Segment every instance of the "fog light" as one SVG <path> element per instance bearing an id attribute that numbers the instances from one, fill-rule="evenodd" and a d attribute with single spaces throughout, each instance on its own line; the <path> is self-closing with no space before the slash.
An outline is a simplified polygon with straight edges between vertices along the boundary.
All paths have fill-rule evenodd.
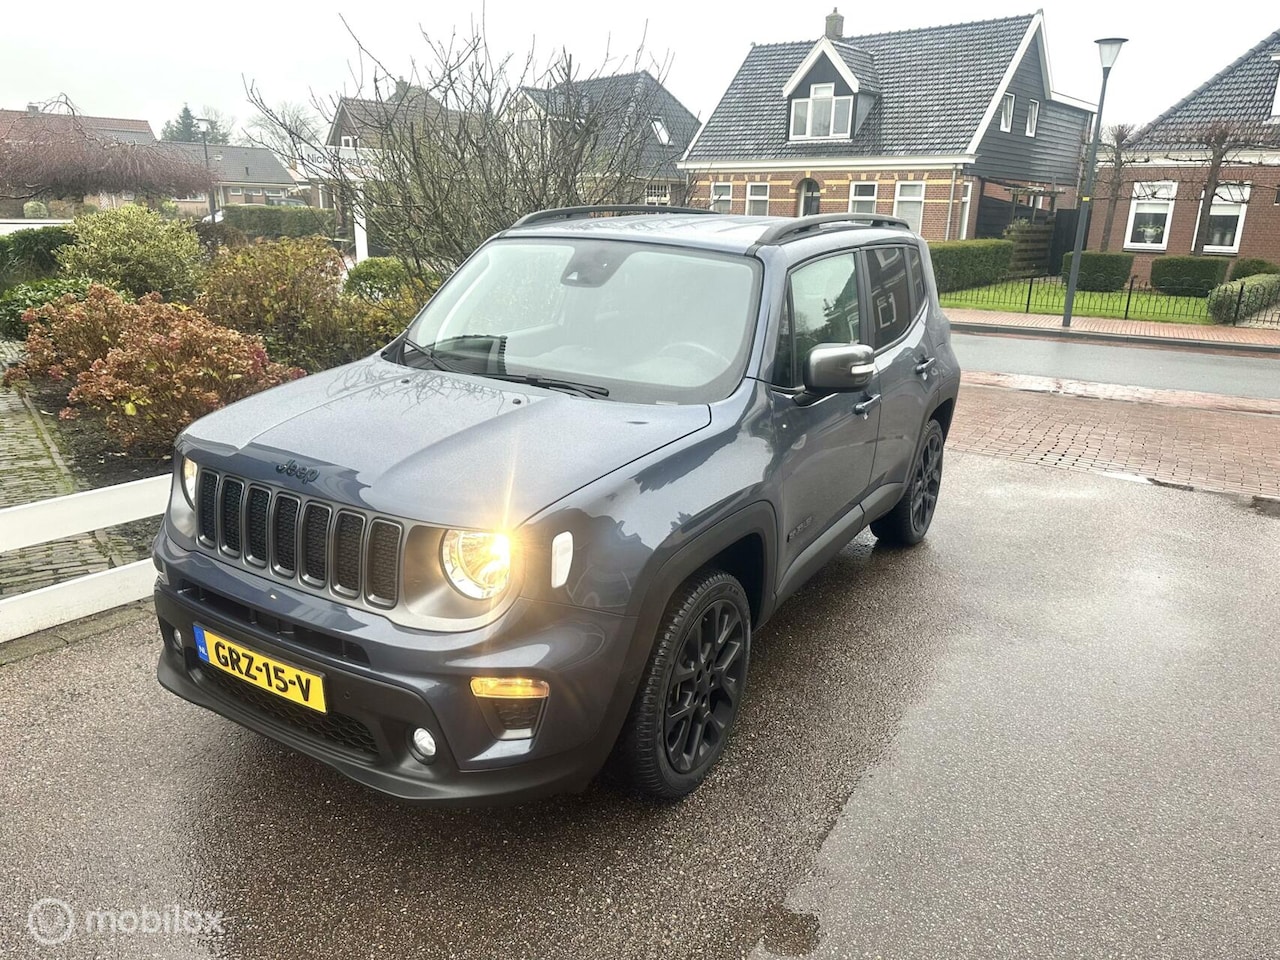
<path id="1" fill-rule="evenodd" d="M 412 732 L 410 740 L 412 751 L 418 759 L 424 762 L 430 762 L 436 754 L 436 742 L 431 732 L 424 728 L 417 728 Z"/>
<path id="2" fill-rule="evenodd" d="M 174 627 L 171 631 L 170 636 L 171 643 L 175 651 L 181 652 L 183 645 L 182 636 L 179 628 Z"/>

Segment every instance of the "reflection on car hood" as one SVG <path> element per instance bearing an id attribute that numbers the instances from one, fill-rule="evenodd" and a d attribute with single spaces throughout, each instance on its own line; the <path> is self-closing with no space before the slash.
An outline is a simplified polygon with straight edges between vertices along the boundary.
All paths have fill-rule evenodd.
<path id="1" fill-rule="evenodd" d="M 195 446 L 216 453 L 226 469 L 286 484 L 292 480 L 273 468 L 292 459 L 318 473 L 306 492 L 408 518 L 459 526 L 498 528 L 518 523 L 585 484 L 709 424 L 711 415 L 706 405 L 645 405 L 593 400 L 530 387 L 441 371 L 406 368 L 375 357 L 262 392 L 199 420 L 185 435 Z"/>

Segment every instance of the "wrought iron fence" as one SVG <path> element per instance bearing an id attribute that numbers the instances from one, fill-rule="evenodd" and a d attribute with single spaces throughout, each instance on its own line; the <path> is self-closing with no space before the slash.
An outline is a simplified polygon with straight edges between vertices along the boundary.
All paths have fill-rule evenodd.
<path id="1" fill-rule="evenodd" d="M 1226 283 L 1206 295 L 1202 279 L 1189 279 L 1184 283 L 1163 281 L 1158 288 L 1147 281 L 1133 276 L 1117 285 L 1114 279 L 1081 277 L 1072 310 L 1075 316 L 1199 323 L 1219 323 L 1280 328 L 1280 289 L 1271 284 L 1256 285 L 1237 282 Z M 1016 313 L 1061 314 L 1065 305 L 1066 283 L 1060 276 L 1038 276 L 1030 277 L 1010 277 L 990 284 L 940 293 L 942 306 L 961 307 Z M 947 290 L 945 278 L 939 276 L 939 290 Z"/>

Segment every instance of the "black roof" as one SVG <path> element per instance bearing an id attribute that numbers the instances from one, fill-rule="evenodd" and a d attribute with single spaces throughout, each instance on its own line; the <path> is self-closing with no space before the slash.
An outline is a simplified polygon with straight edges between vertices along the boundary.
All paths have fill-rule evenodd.
<path id="1" fill-rule="evenodd" d="M 844 38 L 833 43 L 866 92 L 879 94 L 866 121 L 850 141 L 789 141 L 787 108 L 782 89 L 818 41 L 755 45 L 750 51 L 689 153 L 688 161 L 862 155 L 916 156 L 965 153 L 1035 15 L 1029 15 Z"/>
<path id="2" fill-rule="evenodd" d="M 215 183 L 237 183 L 275 185 L 293 187 L 296 183 L 272 151 L 264 147 L 223 144 L 208 144 L 209 165 Z M 164 147 L 180 153 L 193 162 L 203 166 L 205 158 L 205 145 L 201 142 L 186 142 L 172 141 L 164 143 Z"/>
<path id="3" fill-rule="evenodd" d="M 660 118 L 669 135 L 670 143 L 665 145 L 660 142 L 655 132 L 645 141 L 641 160 L 646 171 L 656 178 L 683 179 L 675 166 L 698 131 L 698 119 L 656 79 L 647 70 L 571 81 L 574 89 L 571 97 L 589 105 L 591 109 L 602 107 L 617 118 L 620 126 L 638 111 L 651 118 Z M 564 113 L 563 104 L 570 99 L 562 85 L 548 89 L 526 87 L 522 90 L 538 107 L 554 115 Z"/>
<path id="4" fill-rule="evenodd" d="M 1252 132 L 1253 138 L 1260 142 L 1280 141 L 1280 125 L 1269 123 L 1280 76 L 1280 63 L 1271 58 L 1280 54 L 1280 30 L 1277 30 L 1162 114 L 1140 131 L 1131 144 L 1133 148 L 1142 150 L 1161 149 L 1166 150 L 1197 149 L 1195 134 L 1215 122 L 1225 121 L 1237 124 Z"/>

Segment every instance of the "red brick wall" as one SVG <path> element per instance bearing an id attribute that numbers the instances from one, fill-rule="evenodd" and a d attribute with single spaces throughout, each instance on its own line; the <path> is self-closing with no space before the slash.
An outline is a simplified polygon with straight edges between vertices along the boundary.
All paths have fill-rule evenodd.
<path id="1" fill-rule="evenodd" d="M 1126 234 L 1134 182 L 1174 181 L 1178 184 L 1164 251 L 1135 250 L 1134 272 L 1141 279 L 1149 278 L 1151 261 L 1161 255 L 1190 255 L 1205 179 L 1205 168 L 1190 166 L 1159 167 L 1144 164 L 1136 169 L 1125 169 L 1123 182 L 1117 192 L 1118 198 L 1110 240 L 1109 251 L 1126 250 Z M 1280 169 L 1274 166 L 1238 166 L 1222 168 L 1219 180 L 1252 183 L 1252 191 L 1245 213 L 1238 254 L 1206 254 L 1234 260 L 1238 257 L 1260 257 L 1280 264 L 1280 205 L 1276 204 Z M 1095 193 L 1088 249 L 1100 251 L 1107 206 L 1112 193 L 1103 169 Z"/>
<path id="2" fill-rule="evenodd" d="M 803 179 L 813 179 L 820 187 L 820 213 L 848 213 L 852 182 L 877 182 L 877 214 L 893 215 L 896 181 L 924 181 L 925 189 L 922 235 L 931 240 L 942 240 L 947 234 L 948 207 L 952 208 L 950 237 L 958 237 L 962 193 L 965 177 L 957 176 L 954 187 L 954 202 L 950 202 L 952 195 L 952 175 L 950 171 L 845 170 L 841 171 L 819 171 L 698 174 L 692 185 L 690 200 L 701 207 L 709 202 L 711 183 L 730 182 L 733 186 L 731 213 L 742 214 L 746 209 L 746 183 L 767 182 L 770 186 L 769 214 L 775 216 L 796 216 L 798 212 L 798 188 Z M 977 210 L 978 188 L 975 184 L 970 211 L 970 237 Z"/>

